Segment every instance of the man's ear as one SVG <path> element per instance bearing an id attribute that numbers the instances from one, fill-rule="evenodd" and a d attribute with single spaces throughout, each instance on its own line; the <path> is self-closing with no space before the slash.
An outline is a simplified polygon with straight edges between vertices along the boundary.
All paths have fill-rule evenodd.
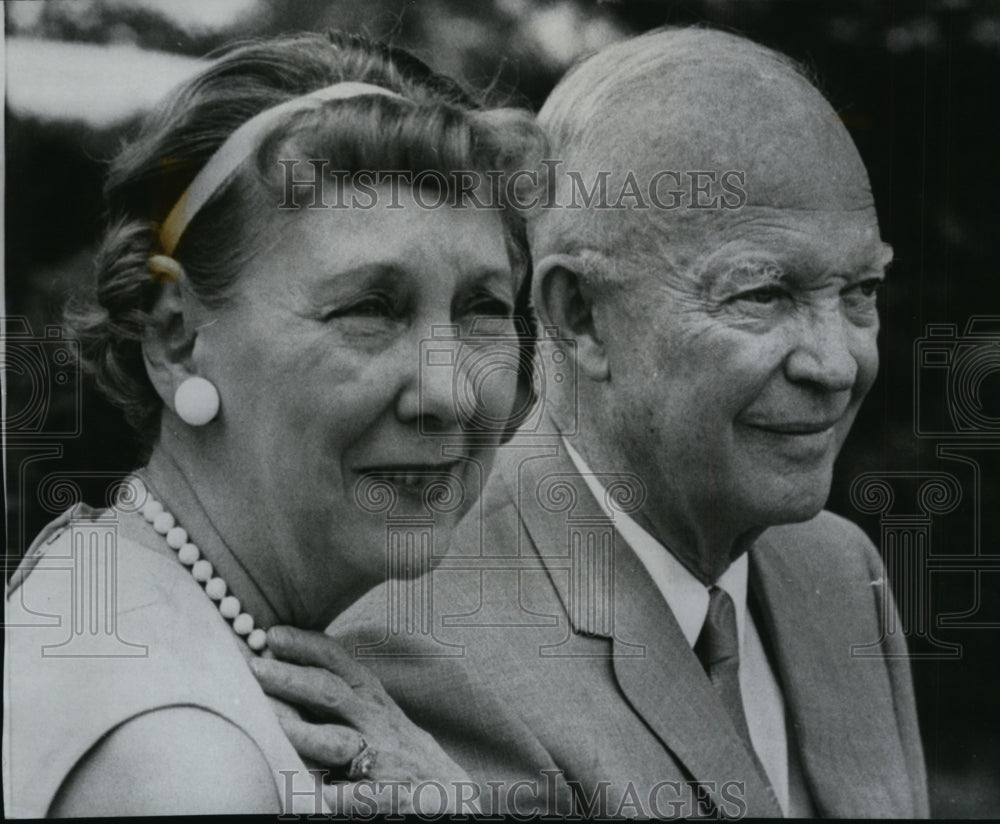
<path id="1" fill-rule="evenodd" d="M 595 323 L 593 305 L 593 293 L 580 271 L 579 261 L 568 255 L 557 254 L 547 256 L 534 265 L 533 302 L 544 326 L 556 326 L 558 337 L 575 341 L 575 355 L 580 372 L 592 380 L 601 381 L 608 379 L 608 359 L 603 339 Z"/>
<path id="2" fill-rule="evenodd" d="M 147 328 L 142 344 L 143 358 L 148 376 L 165 406 L 173 410 L 175 389 L 185 380 L 195 374 L 191 358 L 196 335 L 196 327 L 189 316 L 191 309 L 191 300 L 186 300 L 181 284 L 175 281 L 162 284 L 160 294 L 150 312 L 151 322 Z"/>

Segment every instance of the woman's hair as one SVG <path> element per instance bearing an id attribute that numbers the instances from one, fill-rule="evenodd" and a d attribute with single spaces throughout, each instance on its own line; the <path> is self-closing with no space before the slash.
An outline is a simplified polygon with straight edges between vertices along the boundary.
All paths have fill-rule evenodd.
<path id="1" fill-rule="evenodd" d="M 203 71 L 179 87 L 146 118 L 138 134 L 111 162 L 105 190 L 109 222 L 96 255 L 96 291 L 74 301 L 66 311 L 67 330 L 80 340 L 83 365 L 106 396 L 125 411 L 127 419 L 149 445 L 157 436 L 162 402 L 146 374 L 141 345 L 160 286 L 150 269 L 150 257 L 161 252 L 158 228 L 201 167 L 232 132 L 256 114 L 286 101 L 345 80 L 374 84 L 400 96 L 374 95 L 331 101 L 294 113 L 263 141 L 255 157 L 248 158 L 233 181 L 222 187 L 195 215 L 172 254 L 183 266 L 188 287 L 206 306 L 223 303 L 246 261 L 258 250 L 254 239 L 283 197 L 279 158 L 328 159 L 330 168 L 346 175 L 383 170 L 438 173 L 433 179 L 447 181 L 454 171 L 511 173 L 520 168 L 534 168 L 543 151 L 543 138 L 526 111 L 489 108 L 452 80 L 436 73 L 410 54 L 356 35 L 331 32 L 327 35 L 307 33 L 239 44 L 223 52 Z M 528 304 L 530 267 L 522 217 L 506 200 L 503 178 L 495 188 L 512 264 L 526 273 L 515 304 L 516 323 L 521 331 L 521 395 L 530 390 L 534 326 Z M 303 162 L 295 175 L 311 177 L 312 169 Z M 527 413 L 530 402 L 517 405 Z"/>

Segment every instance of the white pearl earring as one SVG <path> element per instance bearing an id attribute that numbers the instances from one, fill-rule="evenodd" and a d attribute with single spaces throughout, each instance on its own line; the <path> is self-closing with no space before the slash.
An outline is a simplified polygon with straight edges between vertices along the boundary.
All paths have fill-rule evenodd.
<path id="1" fill-rule="evenodd" d="M 219 394 L 214 384 L 202 377 L 193 376 L 184 380 L 176 390 L 174 398 L 174 406 L 177 414 L 184 422 L 192 426 L 201 426 L 206 424 L 214 418 L 218 412 L 220 404 Z"/>

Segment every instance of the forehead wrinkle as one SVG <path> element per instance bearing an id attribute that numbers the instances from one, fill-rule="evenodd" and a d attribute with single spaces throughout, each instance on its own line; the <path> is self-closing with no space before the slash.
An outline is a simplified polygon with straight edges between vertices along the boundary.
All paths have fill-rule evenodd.
<path id="1" fill-rule="evenodd" d="M 814 269 L 817 259 L 810 254 L 815 251 L 833 258 L 851 257 L 855 264 L 842 271 L 849 273 L 870 269 L 883 269 L 893 260 L 892 246 L 881 240 L 873 213 L 871 223 L 837 219 L 873 210 L 820 210 L 805 212 L 787 209 L 771 209 L 766 216 L 745 212 L 709 217 L 699 225 L 692 223 L 673 235 L 673 243 L 681 242 L 696 250 L 695 256 L 707 268 L 717 256 L 734 256 L 764 258 L 768 257 L 786 264 L 801 257 L 803 263 Z M 827 215 L 830 219 L 795 221 L 796 213 L 810 218 L 816 215 Z M 835 271 L 836 264 L 822 267 L 827 271 Z M 833 245 L 840 235 L 844 239 L 839 247 Z"/>

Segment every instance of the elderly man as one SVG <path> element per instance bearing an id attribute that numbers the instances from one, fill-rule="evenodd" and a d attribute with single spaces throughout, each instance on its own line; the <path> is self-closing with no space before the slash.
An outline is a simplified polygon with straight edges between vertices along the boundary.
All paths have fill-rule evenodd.
<path id="1" fill-rule="evenodd" d="M 435 619 L 425 634 L 387 627 L 386 590 L 375 590 L 334 627 L 334 635 L 377 673 L 392 696 L 476 778 L 480 809 L 637 816 L 720 815 L 926 816 L 925 776 L 905 647 L 883 629 L 893 609 L 877 552 L 859 529 L 822 509 L 829 493 L 833 463 L 878 368 L 876 292 L 892 252 L 881 239 L 866 171 L 843 125 L 816 88 L 783 56 L 729 33 L 692 29 L 658 31 L 607 48 L 578 66 L 557 87 L 538 117 L 553 143 L 555 195 L 531 216 L 534 303 L 548 335 L 540 344 L 549 423 L 534 421 L 503 449 L 480 505 L 455 532 L 447 559 L 430 579 Z M 323 661 L 314 639 L 284 636 L 271 647 L 301 662 Z M 280 672 L 270 670 L 264 684 L 284 697 L 310 699 Z M 855 657 L 851 647 L 881 638 L 881 654 Z M 592 197 L 588 208 L 571 208 L 584 195 Z"/>

